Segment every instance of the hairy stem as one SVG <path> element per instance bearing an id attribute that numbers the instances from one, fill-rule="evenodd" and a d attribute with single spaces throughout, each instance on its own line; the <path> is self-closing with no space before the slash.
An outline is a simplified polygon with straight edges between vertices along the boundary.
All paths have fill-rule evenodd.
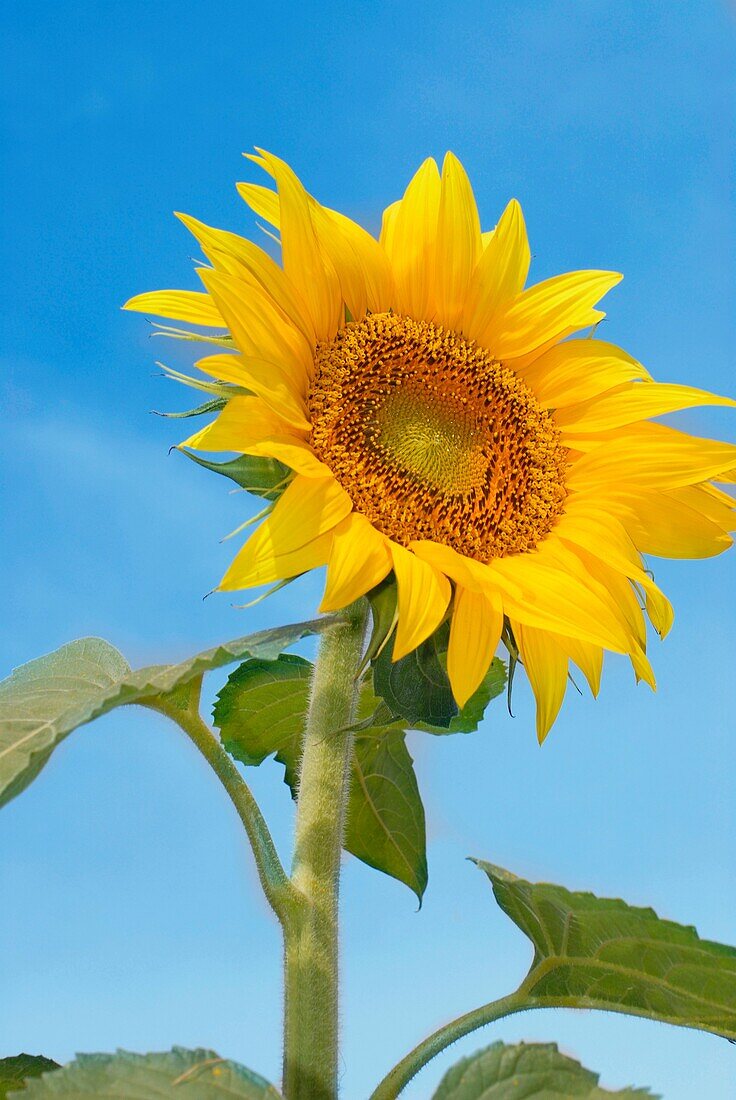
<path id="1" fill-rule="evenodd" d="M 476 1029 L 510 1015 L 533 1007 L 517 992 L 474 1010 L 443 1026 L 421 1043 L 390 1071 L 371 1095 L 370 1100 L 395 1100 L 415 1075 L 435 1057 L 453 1043 Z"/>
<path id="2" fill-rule="evenodd" d="M 285 997 L 283 1089 L 287 1100 L 335 1100 L 337 1093 L 338 1049 L 338 900 L 340 865 L 354 734 L 348 728 L 354 718 L 357 693 L 356 676 L 362 652 L 367 604 L 361 600 L 344 611 L 342 621 L 323 634 L 314 671 L 301 765 L 292 882 L 302 899 L 298 912 L 285 928 Z"/>
<path id="3" fill-rule="evenodd" d="M 253 795 L 239 771 L 199 713 L 201 678 L 186 685 L 186 689 L 177 696 L 160 696 L 144 704 L 172 719 L 190 738 L 219 778 L 238 814 L 251 844 L 261 884 L 266 897 L 282 925 L 286 923 L 299 904 L 299 897 L 281 863 L 267 825 Z"/>

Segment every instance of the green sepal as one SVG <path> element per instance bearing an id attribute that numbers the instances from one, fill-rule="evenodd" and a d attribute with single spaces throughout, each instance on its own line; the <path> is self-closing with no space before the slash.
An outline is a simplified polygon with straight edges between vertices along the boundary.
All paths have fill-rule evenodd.
<path id="1" fill-rule="evenodd" d="M 498 1041 L 468 1057 L 463 1058 L 447 1071 L 431 1100 L 505 1100 L 512 1097 L 552 1100 L 646 1100 L 661 1100 L 647 1089 L 626 1088 L 614 1091 L 599 1087 L 599 1075 L 585 1068 L 576 1060 L 561 1053 L 555 1043 L 523 1043 L 508 1045 Z"/>
<path id="2" fill-rule="evenodd" d="M 167 418 L 189 418 L 221 411 L 227 403 L 227 399 L 220 397 L 215 397 L 194 408 L 182 411 L 172 412 L 165 412 L 154 410 L 155 415 Z"/>
<path id="3" fill-rule="evenodd" d="M 226 476 L 242 488 L 253 494 L 272 501 L 278 499 L 291 478 L 292 472 L 287 466 L 275 459 L 259 456 L 242 455 L 235 459 L 220 463 L 212 462 L 202 458 L 190 450 L 178 446 L 177 450 L 202 467 L 213 472 Z"/>

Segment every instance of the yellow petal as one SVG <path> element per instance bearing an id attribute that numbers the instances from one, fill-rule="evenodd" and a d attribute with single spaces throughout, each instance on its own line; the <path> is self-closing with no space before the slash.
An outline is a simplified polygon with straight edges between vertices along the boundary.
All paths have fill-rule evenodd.
<path id="1" fill-rule="evenodd" d="M 566 569 L 549 562 L 539 561 L 539 554 L 516 555 L 495 560 L 488 566 L 499 582 L 508 579 L 523 589 L 522 598 L 515 597 L 509 592 L 504 592 L 503 600 L 506 613 L 526 625 L 580 639 L 617 652 L 628 652 L 629 640 L 612 608 L 577 577 Z"/>
<path id="2" fill-rule="evenodd" d="M 246 452 L 246 447 L 265 438 L 276 437 L 280 438 L 292 436 L 299 443 L 299 432 L 275 413 L 259 397 L 235 397 L 230 400 L 214 421 L 191 436 L 180 445 L 207 451 L 225 451 Z"/>
<path id="3" fill-rule="evenodd" d="M 352 506 L 348 496 L 333 479 L 313 479 L 297 476 L 285 490 L 267 519 L 262 522 L 237 555 L 220 584 L 221 590 L 231 590 L 254 586 L 285 578 L 326 563 L 331 548 L 331 538 L 319 539 L 333 529 L 349 512 Z"/>
<path id="4" fill-rule="evenodd" d="M 653 670 L 644 650 L 638 650 L 630 653 L 630 660 L 638 682 L 642 681 L 648 684 L 653 691 L 656 691 L 656 681 Z"/>
<path id="5" fill-rule="evenodd" d="M 367 312 L 386 312 L 391 307 L 393 296 L 393 279 L 387 255 L 379 243 L 365 230 L 345 215 L 323 207 L 313 199 L 311 208 L 316 233 L 321 247 L 334 268 L 338 278 L 342 295 L 353 319 L 359 319 Z"/>
<path id="6" fill-rule="evenodd" d="M 518 202 L 514 199 L 507 205 L 478 262 L 472 276 L 463 317 L 462 330 L 469 339 L 476 339 L 487 331 L 494 316 L 501 307 L 522 293 L 530 265 L 530 252 L 522 210 Z"/>
<path id="7" fill-rule="evenodd" d="M 313 352 L 302 333 L 287 320 L 268 295 L 253 285 L 248 285 L 231 275 L 202 268 L 199 274 L 226 321 L 238 349 L 247 358 L 254 358 L 278 363 L 295 372 L 295 377 L 305 380 L 313 369 Z"/>
<path id="8" fill-rule="evenodd" d="M 128 300 L 122 308 L 129 310 L 148 313 L 194 324 L 221 329 L 226 327 L 223 318 L 209 294 L 200 292 L 169 290 L 161 290 L 138 295 Z"/>
<path id="9" fill-rule="evenodd" d="M 395 217 L 401 205 L 401 200 L 397 200 L 384 209 L 382 219 L 382 223 L 379 238 L 380 243 L 388 253 L 391 246 L 393 230 L 395 223 Z"/>
<path id="10" fill-rule="evenodd" d="M 615 437 L 582 456 L 571 468 L 567 479 L 568 487 L 583 492 L 604 491 L 630 482 L 651 489 L 673 489 L 717 478 L 719 474 L 733 466 L 736 459 L 736 445 L 695 437 L 655 423 L 645 423 L 622 430 Z"/>
<path id="11" fill-rule="evenodd" d="M 252 441 L 248 440 L 242 448 L 243 452 L 250 455 L 274 458 L 283 463 L 297 473 L 309 478 L 333 478 L 332 472 L 328 466 L 319 460 L 308 444 L 291 436 L 272 436 Z"/>
<path id="12" fill-rule="evenodd" d="M 560 409 L 586 401 L 623 384 L 640 380 L 650 380 L 650 376 L 643 366 L 621 348 L 603 341 L 589 338 L 579 338 L 557 344 L 520 371 L 541 404 L 554 409 Z"/>
<path id="13" fill-rule="evenodd" d="M 732 495 L 721 490 L 711 483 L 707 482 L 700 485 L 670 491 L 666 495 L 678 500 L 704 515 L 717 525 L 725 532 L 736 532 L 736 498 Z"/>
<path id="14" fill-rule="evenodd" d="M 357 319 L 363 316 L 367 307 L 372 312 L 385 312 L 391 307 L 393 282 L 389 262 L 383 248 L 371 235 L 345 215 L 321 205 L 312 196 L 308 196 L 311 219 L 323 259 L 334 269 L 338 279 L 342 296 L 353 318 Z M 263 216 L 280 228 L 280 213 L 273 203 L 273 193 L 264 189 L 248 190 L 252 185 L 238 185 L 244 198 Z M 252 158 L 270 172 L 270 165 L 261 158 Z"/>
<path id="15" fill-rule="evenodd" d="M 434 632 L 442 621 L 451 596 L 451 587 L 445 576 L 404 548 L 392 542 L 390 546 L 398 588 L 398 613 L 399 617 L 392 659 L 397 660 L 412 651 Z"/>
<path id="16" fill-rule="evenodd" d="M 599 694 L 603 667 L 603 649 L 577 639 L 566 638 L 558 636 L 557 641 L 563 652 L 570 658 L 583 674 L 594 697 Z"/>
<path id="17" fill-rule="evenodd" d="M 579 330 L 576 326 L 568 327 L 563 332 L 555 335 L 526 354 L 509 358 L 505 361 L 512 369 L 523 376 L 527 370 L 542 356 Z"/>
<path id="18" fill-rule="evenodd" d="M 259 150 L 259 157 L 251 158 L 264 165 L 276 181 L 278 192 L 283 264 L 285 272 L 300 293 L 310 312 L 318 340 L 331 340 L 337 330 L 341 306 L 341 299 L 337 278 L 333 269 L 325 263 L 315 234 L 311 216 L 309 196 L 290 167 L 272 154 Z"/>
<path id="19" fill-rule="evenodd" d="M 276 551 L 255 561 L 248 542 L 233 561 L 217 588 L 221 591 L 232 591 L 259 586 L 296 577 L 311 570 L 324 566 L 329 559 L 332 537 L 332 532 L 327 532 L 295 550 L 282 552 Z"/>
<path id="20" fill-rule="evenodd" d="M 500 640 L 503 623 L 503 608 L 499 597 L 492 601 L 484 595 L 458 586 L 455 593 L 447 659 L 447 669 L 454 697 L 461 708 L 475 692 L 485 676 Z"/>
<path id="21" fill-rule="evenodd" d="M 599 321 L 605 315 L 592 307 L 622 278 L 620 274 L 602 271 L 580 271 L 560 275 L 529 288 L 496 314 L 484 332 L 478 334 L 477 340 L 488 348 L 497 358 L 505 360 L 524 355 L 550 340 L 561 337 L 566 331 L 582 329 Z"/>
<path id="22" fill-rule="evenodd" d="M 232 398 L 215 421 L 186 440 L 178 446 L 208 451 L 233 451 L 250 455 L 270 457 L 281 461 L 297 473 L 310 478 L 332 478 L 332 473 L 328 466 L 319 460 L 301 433 L 277 414 L 268 404 L 258 397 Z"/>
<path id="23" fill-rule="evenodd" d="M 724 526 L 710 518 L 706 509 L 698 506 L 706 494 L 689 496 L 684 494 L 700 492 L 694 487 L 662 492 L 638 489 L 628 494 L 620 493 L 607 502 L 610 508 L 614 508 L 634 543 L 642 553 L 667 558 L 701 559 L 717 555 L 730 547 L 733 541 Z M 734 517 L 732 512 L 730 530 L 734 528 Z M 717 514 L 721 517 L 728 513 L 725 509 Z"/>
<path id="24" fill-rule="evenodd" d="M 433 277 L 441 185 L 437 165 L 430 157 L 422 165 L 411 181 L 399 206 L 391 220 L 391 230 L 384 243 L 393 270 L 396 292 L 396 310 L 419 320 L 431 320 L 434 315 Z"/>
<path id="25" fill-rule="evenodd" d="M 257 216 L 261 217 L 274 227 L 280 230 L 280 207 L 278 194 L 271 189 L 260 185 L 242 182 L 236 185 L 237 190 L 240 195 Z"/>
<path id="26" fill-rule="evenodd" d="M 647 383 L 633 383 L 610 393 L 558 410 L 555 415 L 555 423 L 562 428 L 566 438 L 578 433 L 598 432 L 624 427 L 638 421 L 667 414 L 689 408 L 703 406 L 727 406 L 736 407 L 736 401 L 695 388 L 673 384 Z"/>
<path id="27" fill-rule="evenodd" d="M 469 283 L 481 250 L 480 221 L 471 185 L 463 166 L 453 154 L 448 152 L 445 157 L 442 171 L 435 257 L 434 296 L 436 308 L 436 320 L 446 328 L 454 329 L 458 327 L 467 296 Z"/>
<path id="28" fill-rule="evenodd" d="M 603 591 L 605 599 L 609 599 L 612 609 L 624 626 L 627 634 L 636 644 L 639 649 L 646 645 L 646 623 L 639 599 L 633 585 L 627 577 L 607 565 L 598 558 L 577 547 L 573 547 L 575 556 L 580 559 L 588 578 L 589 584 L 593 585 L 595 591 Z"/>
<path id="29" fill-rule="evenodd" d="M 671 605 L 642 567 L 638 552 L 620 521 L 609 512 L 593 503 L 573 498 L 555 526 L 555 536 L 565 542 L 581 547 L 641 586 L 659 610 L 657 629 L 663 635 L 669 631 L 674 615 Z"/>
<path id="30" fill-rule="evenodd" d="M 278 364 L 256 359 L 243 360 L 242 356 L 224 353 L 203 358 L 195 364 L 199 370 L 221 381 L 230 382 L 250 390 L 265 401 L 269 407 L 291 425 L 307 432 L 310 428 L 303 391 L 307 388 Z"/>
<path id="31" fill-rule="evenodd" d="M 314 327 L 305 304 L 281 267 L 262 249 L 252 242 L 235 234 L 208 226 L 187 215 L 177 213 L 178 217 L 199 242 L 205 255 L 215 266 L 231 274 L 247 275 L 254 280 L 282 311 L 292 324 L 302 332 L 310 347 L 314 347 L 315 341 Z"/>
<path id="32" fill-rule="evenodd" d="M 463 555 L 446 545 L 428 540 L 416 540 L 409 543 L 409 549 L 425 562 L 446 575 L 463 587 L 476 592 L 483 592 L 491 586 L 491 577 L 487 566 Z"/>
<path id="33" fill-rule="evenodd" d="M 553 637 L 544 631 L 533 628 L 512 620 L 512 627 L 520 652 L 523 664 L 536 699 L 536 728 L 538 740 L 542 743 L 559 713 L 567 688 L 568 658 Z"/>
<path id="34" fill-rule="evenodd" d="M 358 320 L 364 318 L 367 307 L 367 292 L 364 272 L 351 242 L 338 223 L 325 209 L 312 200 L 310 206 L 312 221 L 320 249 L 335 273 L 339 284 L 340 295 L 353 319 Z"/>
<path id="35" fill-rule="evenodd" d="M 320 608 L 322 612 L 338 610 L 346 606 L 363 595 L 385 578 L 392 568 L 392 561 L 387 539 L 379 533 L 365 517 L 353 511 L 334 530 L 332 546 L 328 563 L 326 587 Z"/>

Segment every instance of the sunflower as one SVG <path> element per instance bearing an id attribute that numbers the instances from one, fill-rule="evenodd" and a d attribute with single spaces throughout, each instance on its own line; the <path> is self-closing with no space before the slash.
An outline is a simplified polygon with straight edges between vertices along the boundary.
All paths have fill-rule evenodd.
<path id="1" fill-rule="evenodd" d="M 233 560 L 218 588 L 236 590 L 281 581 L 327 565 L 322 611 L 342 609 L 394 573 L 398 594 L 393 659 L 409 654 L 450 617 L 447 669 L 455 698 L 461 707 L 478 687 L 502 638 L 526 669 L 537 703 L 537 734 L 543 739 L 561 708 L 571 661 L 598 693 L 605 650 L 628 655 L 637 679 L 656 686 L 646 651 L 646 615 L 660 637 L 671 627 L 673 612 L 641 555 L 696 559 L 720 553 L 733 542 L 735 500 L 713 483 L 736 480 L 736 446 L 687 435 L 651 419 L 696 405 L 734 405 L 735 401 L 686 386 L 656 383 L 642 365 L 619 347 L 588 334 L 604 316 L 596 305 L 622 276 L 599 270 L 568 272 L 525 289 L 531 255 L 522 210 L 512 199 L 492 232 L 482 232 L 473 191 L 461 163 L 449 152 L 440 173 L 434 159 L 425 160 L 400 199 L 385 210 L 379 241 L 344 215 L 318 204 L 283 160 L 261 150 L 252 158 L 276 186 L 237 185 L 245 202 L 278 232 L 282 264 L 250 241 L 179 214 L 210 263 L 198 269 L 205 292 L 158 291 L 132 298 L 127 307 L 218 331 L 199 336 L 217 349 L 195 365 L 230 398 L 215 420 L 181 445 L 209 452 L 234 452 L 277 459 L 292 471 L 284 492 Z"/>

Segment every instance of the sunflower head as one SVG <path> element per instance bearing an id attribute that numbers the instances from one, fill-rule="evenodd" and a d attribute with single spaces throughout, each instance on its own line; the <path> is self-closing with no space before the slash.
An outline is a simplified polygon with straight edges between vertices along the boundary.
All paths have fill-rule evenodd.
<path id="1" fill-rule="evenodd" d="M 736 446 L 686 435 L 653 419 L 695 405 L 732 405 L 734 401 L 686 386 L 659 383 L 628 353 L 589 334 L 604 315 L 596 306 L 621 275 L 598 270 L 567 273 L 527 288 L 530 252 L 520 205 L 512 199 L 492 232 L 482 232 L 473 190 L 459 161 L 448 152 L 441 173 L 433 159 L 424 162 L 399 201 L 386 208 L 379 240 L 344 215 L 319 205 L 282 160 L 263 151 L 250 158 L 266 171 L 272 186 L 241 183 L 237 189 L 255 213 L 275 227 L 282 263 L 250 241 L 181 215 L 209 262 L 197 270 L 205 291 L 159 291 L 132 298 L 127 307 L 199 326 L 197 333 L 162 325 L 162 332 L 214 345 L 215 351 L 195 364 L 204 378 L 187 380 L 225 400 L 217 419 L 181 444 L 185 448 L 275 459 L 289 471 L 282 494 L 236 556 L 219 587 L 227 591 L 280 582 L 326 564 L 327 578 L 322 610 L 339 610 L 393 575 L 399 592 L 393 659 L 404 657 L 450 620 L 447 672 L 460 707 L 477 689 L 502 638 L 524 665 L 537 700 L 537 731 L 541 741 L 560 710 L 572 661 L 598 693 L 604 650 L 628 655 L 637 678 L 655 685 L 647 654 L 647 618 L 662 637 L 672 624 L 672 608 L 653 580 L 642 555 L 700 558 L 726 550 L 735 527 L 733 498 L 715 483 L 734 483 Z"/>

